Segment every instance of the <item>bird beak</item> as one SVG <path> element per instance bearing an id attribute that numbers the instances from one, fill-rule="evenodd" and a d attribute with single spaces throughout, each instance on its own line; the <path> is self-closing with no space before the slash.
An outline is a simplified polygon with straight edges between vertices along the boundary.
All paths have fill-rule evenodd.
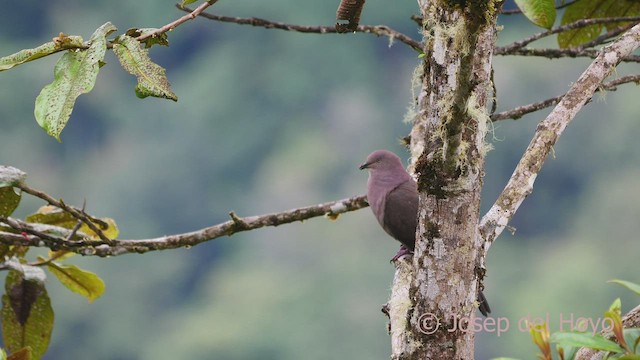
<path id="1" fill-rule="evenodd" d="M 360 165 L 359 168 L 361 170 L 367 169 L 368 168 L 370 164 L 368 163 L 364 163 Z"/>

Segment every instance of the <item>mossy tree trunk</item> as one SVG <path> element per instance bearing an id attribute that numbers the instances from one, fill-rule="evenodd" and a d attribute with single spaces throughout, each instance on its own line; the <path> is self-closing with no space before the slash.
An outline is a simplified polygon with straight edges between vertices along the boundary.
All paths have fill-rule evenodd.
<path id="1" fill-rule="evenodd" d="M 477 306 L 476 297 L 485 272 L 481 259 L 483 242 L 478 233 L 480 197 L 484 172 L 484 158 L 487 148 L 484 138 L 489 123 L 488 108 L 493 98 L 491 75 L 492 53 L 496 37 L 496 19 L 502 2 L 492 1 L 432 1 L 418 0 L 423 17 L 425 55 L 416 76 L 419 89 L 415 103 L 414 124 L 411 135 L 412 166 L 418 178 L 420 197 L 419 224 L 417 232 L 417 242 L 412 266 L 399 266 L 390 303 L 394 359 L 472 359 L 474 351 L 474 332 L 460 329 L 460 321 L 474 316 Z M 407 294 L 404 299 L 394 297 L 403 293 Z"/>

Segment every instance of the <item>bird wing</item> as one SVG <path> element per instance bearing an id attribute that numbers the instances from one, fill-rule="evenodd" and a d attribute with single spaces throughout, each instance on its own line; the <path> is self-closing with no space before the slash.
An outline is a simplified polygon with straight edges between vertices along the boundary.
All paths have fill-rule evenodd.
<path id="1" fill-rule="evenodd" d="M 415 238 L 417 224 L 418 202 L 418 196 L 417 185 L 413 179 L 409 179 L 396 187 L 387 194 L 384 206 L 383 229 L 390 235 L 411 250 L 415 248 Z"/>

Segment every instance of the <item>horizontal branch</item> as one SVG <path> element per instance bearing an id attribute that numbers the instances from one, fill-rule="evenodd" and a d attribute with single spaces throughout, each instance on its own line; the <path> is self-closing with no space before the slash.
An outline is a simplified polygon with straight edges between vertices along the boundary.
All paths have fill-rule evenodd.
<path id="1" fill-rule="evenodd" d="M 231 220 L 192 232 L 149 239 L 133 240 L 110 240 L 106 241 L 78 240 L 68 240 L 64 237 L 69 234 L 70 230 L 61 228 L 57 228 L 62 237 L 57 237 L 48 233 L 44 234 L 34 231 L 36 224 L 21 223 L 14 219 L 0 219 L 3 222 L 23 234 L 0 231 L 0 243 L 24 246 L 44 246 L 57 250 L 66 250 L 84 255 L 103 256 L 113 256 L 131 253 L 144 253 L 150 251 L 189 247 L 224 236 L 230 236 L 239 232 L 247 231 L 269 226 L 276 226 L 321 216 L 326 216 L 332 219 L 337 218 L 340 214 L 360 209 L 368 206 L 365 194 L 345 199 L 294 209 L 287 211 L 256 216 L 238 217 L 234 212 L 230 213 Z"/>
<path id="2" fill-rule="evenodd" d="M 610 45 L 602 49 L 597 57 L 573 85 L 543 122 L 539 124 L 535 134 L 503 191 L 486 215 L 480 220 L 479 233 L 485 241 L 484 251 L 485 256 L 492 243 L 503 231 L 524 200 L 532 191 L 535 180 L 546 158 L 566 127 L 591 97 L 601 84 L 611 73 L 620 62 L 640 46 L 640 24 L 638 24 Z"/>
<path id="3" fill-rule="evenodd" d="M 497 121 L 511 119 L 516 120 L 527 114 L 555 105 L 565 96 L 565 94 L 554 97 L 538 102 L 517 107 L 511 110 L 505 111 L 491 115 L 491 121 Z M 615 91 L 619 85 L 630 83 L 640 83 L 640 75 L 627 75 L 615 80 L 610 81 L 601 85 L 596 91 Z"/>
<path id="4" fill-rule="evenodd" d="M 233 23 L 241 25 L 248 25 L 270 29 L 275 29 L 305 33 L 327 34 L 328 33 L 342 33 L 334 26 L 310 26 L 289 24 L 267 20 L 255 17 L 247 18 L 223 16 L 204 12 L 199 16 L 215 21 Z M 386 36 L 393 40 L 397 40 L 409 46 L 419 53 L 423 53 L 423 48 L 421 43 L 404 34 L 384 25 L 359 25 L 354 32 L 369 33 L 379 36 Z M 191 9 L 180 4 L 176 4 L 176 8 L 191 13 Z"/>
<path id="5" fill-rule="evenodd" d="M 532 56 L 543 57 L 551 59 L 562 58 L 570 58 L 585 57 L 594 59 L 598 56 L 599 50 L 597 49 L 572 49 L 538 48 L 534 49 L 530 48 L 520 48 L 507 53 L 503 47 L 495 47 L 495 55 L 509 55 Z M 620 62 L 633 62 L 637 63 L 640 62 L 640 56 L 634 55 L 626 55 Z"/>

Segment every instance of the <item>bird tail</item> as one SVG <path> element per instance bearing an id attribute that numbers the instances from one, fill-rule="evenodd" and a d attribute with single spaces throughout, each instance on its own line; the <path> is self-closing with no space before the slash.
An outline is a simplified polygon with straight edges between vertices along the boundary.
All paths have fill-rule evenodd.
<path id="1" fill-rule="evenodd" d="M 491 314 L 491 310 L 487 300 L 482 291 L 481 290 L 478 294 L 478 298 L 477 299 L 479 303 L 479 310 L 486 318 L 490 312 Z"/>

